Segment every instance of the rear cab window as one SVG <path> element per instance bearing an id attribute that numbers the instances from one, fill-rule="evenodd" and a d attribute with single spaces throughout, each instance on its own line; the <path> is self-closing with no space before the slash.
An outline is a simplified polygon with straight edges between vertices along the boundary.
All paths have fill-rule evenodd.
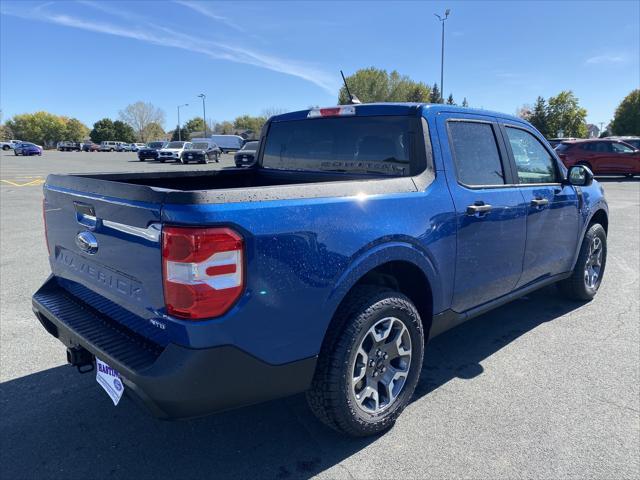
<path id="1" fill-rule="evenodd" d="M 395 177 L 414 176 L 425 170 L 427 163 L 420 117 L 396 115 L 391 116 L 342 116 L 280 121 L 274 121 L 269 126 L 262 155 L 262 167 L 266 169 L 341 172 L 360 174 L 372 174 Z"/>

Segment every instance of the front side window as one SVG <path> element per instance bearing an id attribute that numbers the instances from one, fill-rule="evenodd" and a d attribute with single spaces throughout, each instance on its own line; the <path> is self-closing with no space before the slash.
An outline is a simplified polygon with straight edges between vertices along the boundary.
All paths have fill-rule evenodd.
<path id="1" fill-rule="evenodd" d="M 496 185 L 505 184 L 505 177 L 501 159 L 492 125 L 488 123 L 457 121 L 448 123 L 448 129 L 459 181 L 464 184 L 473 186 L 486 185 Z"/>
<path id="2" fill-rule="evenodd" d="M 516 128 L 506 127 L 506 131 L 513 154 L 516 166 L 519 182 L 524 184 L 553 183 L 557 183 L 557 173 L 555 161 L 548 151 L 544 148 L 540 141 L 527 131 Z"/>

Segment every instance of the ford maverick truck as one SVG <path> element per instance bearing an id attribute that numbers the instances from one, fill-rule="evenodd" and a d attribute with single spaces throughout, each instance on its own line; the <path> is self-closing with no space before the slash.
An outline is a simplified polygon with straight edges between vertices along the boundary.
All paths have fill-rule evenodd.
<path id="1" fill-rule="evenodd" d="M 364 104 L 305 110 L 272 117 L 262 130 L 254 167 L 202 171 L 49 175 L 44 186 L 44 221 L 52 274 L 33 296 L 33 311 L 46 330 L 66 346 L 68 361 L 82 371 L 95 369 L 97 378 L 116 403 L 123 391 L 163 419 L 194 417 L 305 391 L 312 411 L 328 426 L 352 436 L 371 435 L 389 428 L 409 402 L 418 381 L 426 342 L 449 328 L 554 282 L 568 298 L 588 302 L 597 292 L 603 278 L 607 249 L 608 211 L 602 189 L 586 166 L 565 168 L 544 138 L 524 120 L 496 113 L 444 105 L 400 104 Z"/>

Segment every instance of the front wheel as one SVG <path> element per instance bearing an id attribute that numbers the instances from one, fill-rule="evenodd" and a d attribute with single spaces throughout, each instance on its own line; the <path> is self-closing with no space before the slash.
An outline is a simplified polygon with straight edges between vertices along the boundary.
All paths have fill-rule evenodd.
<path id="1" fill-rule="evenodd" d="M 589 228 L 584 236 L 578 258 L 571 276 L 559 283 L 560 290 L 564 295 L 573 300 L 586 301 L 592 300 L 596 294 L 601 284 L 605 269 L 607 252 L 607 239 L 606 232 L 601 224 L 593 223 Z"/>
<path id="2" fill-rule="evenodd" d="M 10 149 L 11 148 L 7 145 L 5 145 L 1 148 L 5 151 L 6 151 Z"/>
<path id="3" fill-rule="evenodd" d="M 424 343 L 421 319 L 414 305 L 406 296 L 389 289 L 371 286 L 363 286 L 355 289 L 341 307 L 323 344 L 311 388 L 307 393 L 307 401 L 314 414 L 326 425 L 344 434 L 357 437 L 373 435 L 390 428 L 409 402 L 417 384 L 423 359 Z"/>

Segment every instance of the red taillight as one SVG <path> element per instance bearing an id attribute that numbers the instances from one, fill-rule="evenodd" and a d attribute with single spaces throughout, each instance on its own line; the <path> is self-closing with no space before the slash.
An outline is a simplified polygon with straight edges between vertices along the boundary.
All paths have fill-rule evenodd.
<path id="1" fill-rule="evenodd" d="M 167 311 L 170 315 L 192 320 L 216 317 L 226 313 L 241 294 L 244 286 L 244 243 L 241 236 L 229 228 L 209 228 L 163 227 L 162 243 L 164 294 Z"/>
<path id="2" fill-rule="evenodd" d="M 45 240 L 47 248 L 47 249 L 50 256 L 50 248 L 48 239 L 48 235 L 46 219 L 46 200 L 47 199 L 43 198 L 42 203 L 42 209 L 43 223 L 45 236 Z"/>

